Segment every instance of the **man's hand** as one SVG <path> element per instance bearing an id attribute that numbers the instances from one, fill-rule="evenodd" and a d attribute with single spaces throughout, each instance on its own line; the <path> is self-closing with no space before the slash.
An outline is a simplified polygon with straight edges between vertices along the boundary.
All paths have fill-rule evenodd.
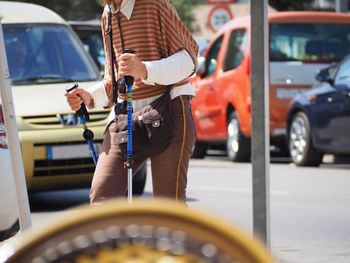
<path id="1" fill-rule="evenodd" d="M 68 93 L 65 93 L 66 98 L 68 103 L 70 107 L 73 111 L 78 111 L 80 108 L 81 103 L 83 103 L 88 107 L 92 105 L 93 101 L 93 100 L 89 92 L 82 88 L 78 87 L 79 88 L 74 89 Z"/>
<path id="2" fill-rule="evenodd" d="M 129 53 L 125 53 L 121 55 L 117 59 L 119 70 L 120 75 L 124 76 L 128 76 L 128 75 L 133 77 L 136 79 L 147 79 L 147 69 L 145 65 L 137 56 L 137 55 Z"/>

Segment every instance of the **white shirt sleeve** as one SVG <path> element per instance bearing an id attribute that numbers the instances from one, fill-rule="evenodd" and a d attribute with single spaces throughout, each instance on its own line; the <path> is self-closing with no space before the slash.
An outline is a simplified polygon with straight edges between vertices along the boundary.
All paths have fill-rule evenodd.
<path id="1" fill-rule="evenodd" d="M 195 66 L 193 62 L 192 58 L 186 50 L 182 50 L 166 58 L 160 60 L 143 62 L 146 66 L 148 76 L 146 80 L 142 80 L 145 84 L 150 85 L 155 85 L 156 83 L 162 85 L 168 85 L 173 84 L 185 79 L 193 73 Z M 109 106 L 109 101 L 105 87 L 104 83 L 105 82 L 101 81 L 96 84 L 86 89 L 90 93 L 93 100 L 94 101 L 93 108 L 100 108 Z"/>
<path id="2" fill-rule="evenodd" d="M 90 94 L 94 102 L 93 104 L 93 108 L 99 108 L 106 107 L 109 105 L 109 101 L 108 96 L 106 91 L 105 86 L 103 81 L 101 81 L 88 88 L 87 89 L 87 90 Z"/>
<path id="3" fill-rule="evenodd" d="M 192 58 L 186 50 L 182 50 L 166 58 L 160 60 L 143 62 L 147 69 L 147 79 L 142 80 L 145 84 L 152 85 L 156 84 L 164 85 L 168 85 L 176 83 L 190 76 L 193 72 L 195 68 Z"/>

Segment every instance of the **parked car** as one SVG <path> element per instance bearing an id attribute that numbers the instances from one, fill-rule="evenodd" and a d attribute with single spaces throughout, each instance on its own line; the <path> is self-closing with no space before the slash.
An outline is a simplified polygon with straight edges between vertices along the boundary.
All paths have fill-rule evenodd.
<path id="1" fill-rule="evenodd" d="M 197 96 L 192 101 L 192 108 L 196 127 L 197 135 L 193 157 L 201 158 L 205 156 L 207 148 L 214 145 L 226 148 L 229 158 L 233 161 L 249 161 L 251 151 L 250 147 L 251 133 L 251 108 L 250 85 L 251 72 L 250 63 L 251 33 L 250 16 L 235 19 L 229 22 L 220 29 L 210 43 L 204 54 L 204 60 L 198 67 L 197 73 L 193 80 Z M 288 153 L 286 139 L 286 122 L 288 109 L 290 101 L 296 94 L 308 89 L 315 83 L 314 76 L 317 71 L 333 62 L 340 61 L 350 50 L 350 15 L 327 12 L 278 12 L 269 15 L 269 63 L 270 129 L 270 140 L 272 145 L 283 153 Z"/>
<path id="2" fill-rule="evenodd" d="M 7 138 L 4 119 L 2 108 L 1 97 L 0 98 L 0 168 L 1 166 L 0 175 L 1 180 L 0 184 L 0 242 L 12 236 L 19 231 L 19 224 L 17 206 L 18 208 L 17 201 L 16 191 L 14 183 L 14 177 L 11 164 L 11 159 L 7 143 Z"/>
<path id="3" fill-rule="evenodd" d="M 291 104 L 288 114 L 287 123 L 288 138 L 290 155 L 294 163 L 298 166 L 319 166 L 322 162 L 323 154 L 350 155 L 350 56 L 347 56 L 343 61 L 336 66 L 331 66 L 321 70 L 317 76 L 317 80 L 322 81 L 310 90 L 295 97 Z"/>
<path id="4" fill-rule="evenodd" d="M 68 23 L 73 29 L 83 43 L 84 47 L 89 53 L 93 59 L 100 71 L 102 77 L 104 72 L 105 56 L 101 28 L 101 22 L 98 20 L 91 20 L 89 21 L 68 21 Z M 136 195 L 142 195 L 144 191 L 147 175 L 147 166 L 146 161 L 139 169 L 133 178 L 132 184 L 133 194 Z"/>
<path id="5" fill-rule="evenodd" d="M 84 48 L 80 40 L 68 24 L 59 15 L 44 7 L 32 4 L 15 2 L 0 1 L 0 14 L 2 21 L 6 52 L 8 61 L 16 115 L 24 164 L 27 186 L 30 191 L 73 188 L 89 186 L 95 167 L 89 152 L 87 143 L 83 139 L 83 128 L 75 114 L 70 109 L 64 96 L 65 87 L 75 82 L 84 87 L 88 87 L 100 80 L 100 73 L 92 58 Z M 109 111 L 97 109 L 90 111 L 90 120 L 87 124 L 95 135 L 94 140 L 97 150 L 100 145 L 107 120 Z"/>

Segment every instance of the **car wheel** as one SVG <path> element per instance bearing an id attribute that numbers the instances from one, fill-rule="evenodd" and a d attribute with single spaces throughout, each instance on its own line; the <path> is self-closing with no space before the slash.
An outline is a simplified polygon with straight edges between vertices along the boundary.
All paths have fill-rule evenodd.
<path id="1" fill-rule="evenodd" d="M 240 125 L 236 112 L 232 112 L 229 117 L 228 121 L 227 130 L 227 139 L 226 146 L 227 154 L 230 160 L 236 162 L 246 162 L 250 160 L 251 147 L 250 140 L 250 139 L 244 136 L 241 131 L 240 126 Z"/>
<path id="2" fill-rule="evenodd" d="M 19 219 L 16 220 L 16 221 L 9 229 L 3 230 L 0 229 L 0 243 L 5 240 L 11 237 L 12 237 L 17 234 L 20 230 Z"/>
<path id="3" fill-rule="evenodd" d="M 312 142 L 310 130 L 310 124 L 306 114 L 302 112 L 298 112 L 292 119 L 290 126 L 288 135 L 289 143 L 289 147 L 290 155 L 294 163 L 298 166 L 319 166 L 322 161 L 323 154 L 318 151 L 314 146 Z"/>
<path id="4" fill-rule="evenodd" d="M 208 144 L 195 140 L 194 146 L 193 150 L 192 155 L 191 157 L 195 159 L 203 159 L 206 155 L 206 153 L 208 148 Z"/>

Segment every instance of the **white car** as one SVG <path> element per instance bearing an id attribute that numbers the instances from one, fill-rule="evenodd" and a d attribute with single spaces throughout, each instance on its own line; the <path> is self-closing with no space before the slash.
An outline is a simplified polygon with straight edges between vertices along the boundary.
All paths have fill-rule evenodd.
<path id="1" fill-rule="evenodd" d="M 76 82 L 82 87 L 86 88 L 91 86 L 101 79 L 100 73 L 89 53 L 85 50 L 82 42 L 65 20 L 54 12 L 42 6 L 25 3 L 5 1 L 0 1 L 0 13 L 4 36 L 15 109 L 24 165 L 27 187 L 29 191 L 86 187 L 90 186 L 95 166 L 90 154 L 88 146 L 83 137 L 83 127 L 74 112 L 70 110 L 64 95 L 66 87 Z M 94 141 L 97 153 L 102 139 L 108 116 L 110 110 L 96 109 L 89 111 L 90 119 L 86 126 L 94 132 Z M 139 195 L 144 190 L 144 179 L 139 186 Z"/>
<path id="2" fill-rule="evenodd" d="M 10 237 L 16 233 L 19 229 L 19 225 L 17 205 L 17 199 L 15 189 L 14 180 L 11 163 L 10 154 L 7 145 L 7 139 L 3 114 L 1 101 L 0 97 L 0 165 L 1 169 L 0 178 L 0 242 Z"/>

